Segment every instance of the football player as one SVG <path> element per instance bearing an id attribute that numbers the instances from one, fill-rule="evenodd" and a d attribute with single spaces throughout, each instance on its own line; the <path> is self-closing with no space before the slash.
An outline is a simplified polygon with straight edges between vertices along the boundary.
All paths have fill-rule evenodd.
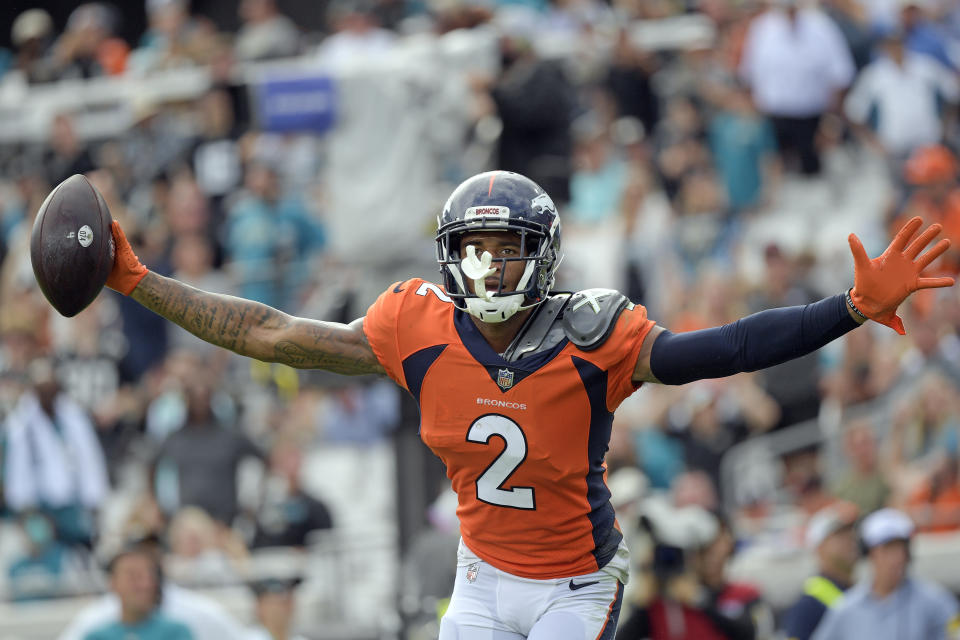
<path id="1" fill-rule="evenodd" d="M 439 634 L 442 640 L 586 639 L 613 638 L 628 570 L 628 557 L 603 478 L 614 409 L 645 382 L 677 384 L 763 368 L 809 353 L 872 318 L 904 333 L 896 308 L 916 289 L 953 285 L 952 278 L 922 278 L 921 271 L 949 247 L 945 239 L 920 255 L 941 229 L 935 224 L 914 238 L 922 223 L 917 217 L 906 224 L 883 255 L 871 261 L 854 234 L 848 239 L 855 258 L 855 285 L 845 292 L 805 306 L 768 310 L 720 327 L 676 335 L 650 321 L 645 310 L 615 291 L 599 289 L 550 295 L 562 254 L 560 218 L 552 200 L 538 185 L 521 175 L 496 170 L 469 178 L 454 190 L 439 217 L 436 241 L 442 286 L 416 278 L 391 285 L 360 319 L 346 325 L 295 317 L 256 302 L 204 292 L 146 270 L 114 222 L 117 260 L 107 284 L 207 341 L 252 358 L 344 374 L 385 374 L 413 395 L 421 409 L 421 438 L 444 462 L 458 499 L 461 540 L 455 588 Z"/>

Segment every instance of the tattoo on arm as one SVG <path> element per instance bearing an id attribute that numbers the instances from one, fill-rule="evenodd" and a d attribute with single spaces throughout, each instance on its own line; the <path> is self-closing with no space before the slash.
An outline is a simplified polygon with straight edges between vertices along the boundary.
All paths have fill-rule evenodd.
<path id="1" fill-rule="evenodd" d="M 274 346 L 274 361 L 283 362 L 291 366 L 301 368 L 320 368 L 348 375 L 354 375 L 376 373 L 382 374 L 386 372 L 377 359 L 362 329 L 362 319 L 357 320 L 349 325 L 300 319 L 295 320 L 285 339 L 277 341 Z"/>
<path id="2" fill-rule="evenodd" d="M 130 295 L 141 304 L 206 341 L 245 356 L 265 361 L 278 362 L 300 368 L 319 368 L 350 375 L 384 372 L 362 330 L 362 319 L 348 325 L 297 318 L 261 303 L 231 296 L 204 292 L 172 279 L 149 272 Z"/>

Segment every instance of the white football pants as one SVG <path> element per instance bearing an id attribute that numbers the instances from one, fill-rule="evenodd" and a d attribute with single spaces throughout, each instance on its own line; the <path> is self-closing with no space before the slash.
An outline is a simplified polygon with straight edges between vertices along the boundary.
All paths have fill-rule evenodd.
<path id="1" fill-rule="evenodd" d="M 571 578 L 541 579 L 521 578 L 497 569 L 477 557 L 461 542 L 454 590 L 447 610 L 441 621 L 438 640 L 613 640 L 623 595 L 623 584 L 609 569 Z M 612 563 L 620 564 L 624 559 L 620 553 Z"/>

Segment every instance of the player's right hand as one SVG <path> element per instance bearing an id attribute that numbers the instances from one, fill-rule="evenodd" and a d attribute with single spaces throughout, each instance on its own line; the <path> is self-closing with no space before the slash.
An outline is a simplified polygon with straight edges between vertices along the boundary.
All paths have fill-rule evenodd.
<path id="1" fill-rule="evenodd" d="M 148 273 L 148 269 L 143 265 L 133 251 L 123 231 L 118 222 L 114 220 L 111 227 L 115 248 L 115 254 L 113 267 L 105 285 L 125 295 L 129 295 L 136 287 L 144 276 Z"/>
<path id="2" fill-rule="evenodd" d="M 901 318 L 896 313 L 899 306 L 912 292 L 922 289 L 952 286 L 955 280 L 951 277 L 921 277 L 921 272 L 950 247 L 949 239 L 942 239 L 921 257 L 920 253 L 941 231 L 941 224 L 932 224 L 911 242 L 914 235 L 923 224 L 921 217 L 914 217 L 902 227 L 884 253 L 876 258 L 870 259 L 856 234 L 849 234 L 848 241 L 854 258 L 855 268 L 855 285 L 850 293 L 854 304 L 868 318 L 892 328 L 903 336 L 905 332 Z"/>

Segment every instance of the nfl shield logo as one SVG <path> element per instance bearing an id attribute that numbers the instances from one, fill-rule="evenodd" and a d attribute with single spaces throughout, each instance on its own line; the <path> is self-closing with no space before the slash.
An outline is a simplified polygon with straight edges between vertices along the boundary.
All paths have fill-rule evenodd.
<path id="1" fill-rule="evenodd" d="M 473 583 L 477 579 L 479 568 L 479 563 L 472 563 L 467 569 L 466 574 L 466 578 L 468 582 Z"/>
<path id="2" fill-rule="evenodd" d="M 501 389 L 506 390 L 512 387 L 514 379 L 514 373 L 508 369 L 498 369 L 497 384 Z"/>

